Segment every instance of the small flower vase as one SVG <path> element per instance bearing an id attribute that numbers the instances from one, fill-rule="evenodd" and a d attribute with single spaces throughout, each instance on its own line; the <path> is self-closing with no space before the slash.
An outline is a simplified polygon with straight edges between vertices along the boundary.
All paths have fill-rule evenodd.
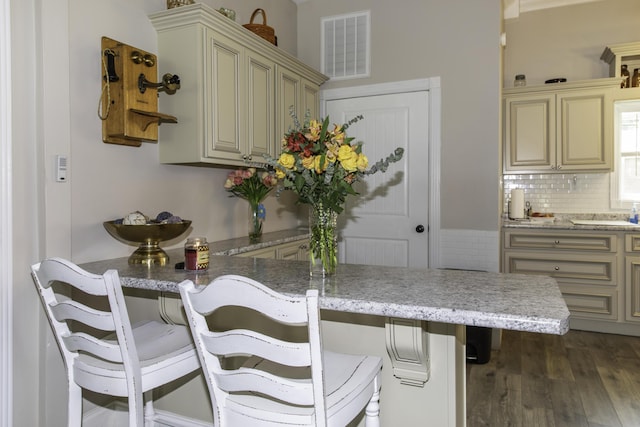
<path id="1" fill-rule="evenodd" d="M 326 277 L 334 274 L 338 263 L 337 250 L 337 212 L 325 207 L 321 204 L 310 206 L 309 219 L 310 243 L 309 241 L 310 257 L 310 275 L 313 277 Z"/>
<path id="2" fill-rule="evenodd" d="M 249 232 L 249 239 L 251 243 L 255 243 L 261 240 L 262 233 L 262 226 L 266 215 L 266 211 L 263 204 L 258 202 L 250 202 Z"/>

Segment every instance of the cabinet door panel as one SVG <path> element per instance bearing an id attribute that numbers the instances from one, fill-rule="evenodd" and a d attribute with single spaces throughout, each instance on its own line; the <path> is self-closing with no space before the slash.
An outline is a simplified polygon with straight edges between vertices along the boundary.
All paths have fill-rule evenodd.
<path id="1" fill-rule="evenodd" d="M 274 63 L 266 58 L 254 52 L 249 52 L 247 56 L 248 86 L 247 94 L 248 98 L 248 120 L 247 124 L 248 146 L 248 152 L 251 156 L 253 161 L 262 161 L 262 154 L 274 155 L 274 139 L 275 135 L 274 116 Z"/>
<path id="2" fill-rule="evenodd" d="M 209 99 L 210 104 L 208 110 L 212 114 L 208 118 L 206 125 L 211 127 L 209 134 L 214 136 L 207 146 L 207 156 L 237 160 L 241 158 L 244 127 L 240 110 L 243 105 L 243 92 L 244 88 L 240 81 L 241 77 L 240 71 L 243 59 L 243 50 L 242 46 L 223 36 L 210 32 L 210 70 L 207 76 L 210 81 L 211 95 Z"/>
<path id="3" fill-rule="evenodd" d="M 575 94 L 558 94 L 559 107 L 557 121 L 562 125 L 558 127 L 558 165 L 560 169 L 567 167 L 574 169 L 610 169 L 609 147 L 606 143 L 605 128 L 608 118 L 605 113 L 610 110 L 606 107 L 607 95 L 599 90 L 590 92 L 581 91 Z"/>
<path id="4" fill-rule="evenodd" d="M 573 234 L 558 234 L 556 233 L 548 234 L 537 232 L 525 233 L 527 232 L 507 232 L 505 235 L 505 247 L 515 249 L 519 248 L 526 249 L 554 249 L 571 250 L 602 251 L 615 252 L 617 249 L 617 236 L 613 235 L 592 235 L 572 233 Z"/>
<path id="5" fill-rule="evenodd" d="M 505 267 L 509 273 L 528 274 L 538 274 L 551 276 L 566 283 L 595 284 L 616 286 L 617 280 L 616 255 L 581 255 L 550 253 L 542 253 L 538 254 L 507 251 L 505 255 Z"/>
<path id="6" fill-rule="evenodd" d="M 505 150 L 505 170 L 520 170 L 520 169 L 549 171 L 555 164 L 555 96 L 551 95 L 525 99 L 519 98 L 506 98 L 506 115 L 505 119 L 507 126 Z"/>
<path id="7" fill-rule="evenodd" d="M 615 290 L 594 288 L 589 290 L 583 288 L 564 285 L 560 285 L 561 292 L 572 315 L 577 317 L 601 319 L 616 320 L 618 316 L 617 293 Z"/>
<path id="8" fill-rule="evenodd" d="M 632 257 L 628 256 L 626 259 L 626 293 L 625 297 L 626 305 L 626 320 L 640 323 L 640 257 Z"/>

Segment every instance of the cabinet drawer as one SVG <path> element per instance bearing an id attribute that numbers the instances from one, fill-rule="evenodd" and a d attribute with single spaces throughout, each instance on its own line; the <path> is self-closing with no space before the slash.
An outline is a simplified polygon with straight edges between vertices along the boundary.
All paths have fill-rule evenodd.
<path id="1" fill-rule="evenodd" d="M 618 314 L 617 291 L 612 289 L 594 288 L 587 290 L 580 287 L 568 285 L 561 285 L 559 286 L 568 308 L 573 316 L 585 318 L 598 319 L 617 320 Z"/>
<path id="2" fill-rule="evenodd" d="M 640 234 L 626 234 L 625 237 L 625 248 L 626 252 L 640 252 Z"/>
<path id="3" fill-rule="evenodd" d="M 505 251 L 505 270 L 510 273 L 547 275 L 566 282 L 617 286 L 617 263 L 615 254 L 592 255 L 547 253 L 522 253 L 515 251 Z"/>
<path id="4" fill-rule="evenodd" d="M 617 247 L 617 235 L 581 234 L 576 233 L 568 234 L 556 233 L 522 232 L 505 232 L 505 248 L 520 249 L 548 249 L 571 250 L 615 252 Z"/>

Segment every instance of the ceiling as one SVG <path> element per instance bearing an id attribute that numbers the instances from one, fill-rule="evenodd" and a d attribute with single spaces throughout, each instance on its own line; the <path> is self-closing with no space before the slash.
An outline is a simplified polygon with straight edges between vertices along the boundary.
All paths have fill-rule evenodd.
<path id="1" fill-rule="evenodd" d="M 604 0 L 502 0 L 504 12 L 504 19 L 516 18 L 523 13 L 537 10 L 585 3 L 597 1 L 606 1 Z"/>

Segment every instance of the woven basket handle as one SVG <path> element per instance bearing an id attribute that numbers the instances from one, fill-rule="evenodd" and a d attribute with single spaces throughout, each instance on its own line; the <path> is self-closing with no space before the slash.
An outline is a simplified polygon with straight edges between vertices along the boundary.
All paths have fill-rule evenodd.
<path id="1" fill-rule="evenodd" d="M 258 12 L 261 12 L 263 17 L 263 25 L 267 26 L 267 20 L 266 13 L 263 9 L 259 8 L 252 13 L 250 20 L 250 24 L 253 24 L 253 21 L 256 16 Z"/>

